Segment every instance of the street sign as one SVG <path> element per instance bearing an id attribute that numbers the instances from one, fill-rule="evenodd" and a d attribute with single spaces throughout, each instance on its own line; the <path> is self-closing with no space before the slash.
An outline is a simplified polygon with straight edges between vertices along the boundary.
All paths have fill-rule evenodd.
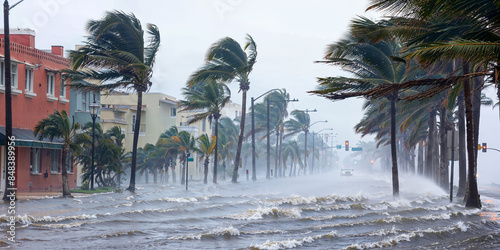
<path id="1" fill-rule="evenodd" d="M 336 146 L 337 149 L 341 149 L 342 148 L 341 145 L 336 145 Z"/>
<path id="2" fill-rule="evenodd" d="M 362 151 L 362 147 L 353 147 L 352 146 L 351 151 Z"/>
<path id="3" fill-rule="evenodd" d="M 193 162 L 195 160 L 192 158 L 188 158 L 188 162 Z"/>

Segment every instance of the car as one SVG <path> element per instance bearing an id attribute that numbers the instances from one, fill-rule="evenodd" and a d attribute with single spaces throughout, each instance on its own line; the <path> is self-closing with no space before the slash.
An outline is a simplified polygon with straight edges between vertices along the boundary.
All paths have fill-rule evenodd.
<path id="1" fill-rule="evenodd" d="M 351 169 L 344 168 L 342 169 L 341 170 L 341 176 L 353 176 L 353 171 L 355 170 Z"/>

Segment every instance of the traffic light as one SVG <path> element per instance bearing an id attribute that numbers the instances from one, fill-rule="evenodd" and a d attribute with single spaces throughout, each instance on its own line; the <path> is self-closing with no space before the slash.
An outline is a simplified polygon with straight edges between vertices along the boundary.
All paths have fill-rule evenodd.
<path id="1" fill-rule="evenodd" d="M 345 151 L 349 151 L 349 142 L 347 139 L 345 142 Z"/>
<path id="2" fill-rule="evenodd" d="M 326 142 L 328 142 L 328 134 L 325 134 Z"/>
<path id="3" fill-rule="evenodd" d="M 487 152 L 487 143 L 482 143 L 482 152 Z"/>

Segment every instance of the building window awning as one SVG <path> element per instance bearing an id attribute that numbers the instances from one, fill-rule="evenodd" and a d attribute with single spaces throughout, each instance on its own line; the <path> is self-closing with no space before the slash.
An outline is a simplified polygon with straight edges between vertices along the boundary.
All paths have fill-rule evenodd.
<path id="1" fill-rule="evenodd" d="M 45 66 L 45 70 L 48 72 L 55 73 L 59 73 L 62 71 L 60 70 L 53 69 L 46 67 Z"/>
<path id="2" fill-rule="evenodd" d="M 34 136 L 32 130 L 28 129 L 13 128 L 12 133 L 15 138 L 14 142 L 16 147 L 28 147 L 41 148 L 58 149 L 62 149 L 64 145 L 62 139 L 55 139 L 51 142 L 49 139 L 45 138 L 41 140 Z M 5 146 L 6 144 L 5 127 L 0 127 L 0 145 Z"/>

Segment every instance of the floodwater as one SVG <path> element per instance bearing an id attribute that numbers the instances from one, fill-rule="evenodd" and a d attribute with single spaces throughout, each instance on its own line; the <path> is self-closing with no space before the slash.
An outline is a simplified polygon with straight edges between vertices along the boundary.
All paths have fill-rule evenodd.
<path id="1" fill-rule="evenodd" d="M 355 172 L 353 176 L 342 177 L 336 172 L 271 180 L 260 179 L 255 182 L 243 180 L 236 184 L 222 182 L 218 185 L 190 182 L 189 191 L 179 184 L 139 185 L 136 192 L 109 193 L 70 198 L 49 197 L 41 199 L 23 200 L 17 202 L 17 215 L 16 244 L 7 240 L 7 218 L 5 214 L 0 219 L 3 235 L 0 247 L 16 249 L 251 249 L 358 249 L 381 248 L 406 249 L 500 249 L 500 201 L 482 194 L 483 209 L 467 209 L 460 203 L 450 203 L 448 195 L 430 182 L 411 176 L 400 178 L 401 196 L 400 200 L 393 200 L 390 177 Z M 2 204 L 0 209 L 7 212 L 7 204 Z"/>

